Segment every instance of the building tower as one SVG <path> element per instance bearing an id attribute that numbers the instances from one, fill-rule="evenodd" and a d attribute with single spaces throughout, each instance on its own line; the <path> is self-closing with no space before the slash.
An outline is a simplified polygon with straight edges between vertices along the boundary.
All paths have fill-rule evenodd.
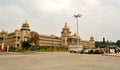
<path id="1" fill-rule="evenodd" d="M 67 40 L 68 42 L 68 37 L 72 36 L 71 35 L 71 32 L 68 26 L 67 27 L 67 23 L 65 23 L 65 25 L 62 29 L 61 35 L 62 41 L 62 46 L 66 48 L 67 48 L 68 44 L 68 43 Z"/>
<path id="2" fill-rule="evenodd" d="M 89 41 L 90 45 L 89 48 L 95 48 L 95 41 L 93 36 L 91 36 Z"/>
<path id="3" fill-rule="evenodd" d="M 0 31 L 0 47 L 2 50 L 7 42 L 7 32 L 3 30 L 2 31 L 1 33 Z"/>
<path id="4" fill-rule="evenodd" d="M 30 36 L 30 32 L 29 25 L 27 21 L 25 21 L 22 26 L 21 31 L 21 41 L 27 41 Z"/>

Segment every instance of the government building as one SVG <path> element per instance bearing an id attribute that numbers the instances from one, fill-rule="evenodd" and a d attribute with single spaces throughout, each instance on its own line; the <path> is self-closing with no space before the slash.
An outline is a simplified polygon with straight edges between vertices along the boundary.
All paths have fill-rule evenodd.
<path id="1" fill-rule="evenodd" d="M 61 35 L 60 37 L 53 35 L 47 35 L 39 34 L 39 46 L 42 47 L 54 47 L 58 48 L 57 47 L 61 48 L 65 48 L 67 49 L 69 45 L 75 45 L 77 44 L 77 40 L 79 40 L 79 44 L 83 46 L 83 48 L 87 49 L 88 48 L 95 48 L 95 47 L 94 43 L 95 45 L 94 37 L 91 36 L 89 40 L 88 41 L 84 40 L 81 39 L 79 35 L 78 37 L 77 34 L 71 34 L 70 28 L 68 26 L 66 22 L 61 31 Z M 14 32 L 10 33 L 9 33 L 5 31 L 1 31 L 0 34 L 0 45 L 2 45 L 2 48 L 7 46 L 11 47 L 20 48 L 18 49 L 22 48 L 21 46 L 21 42 L 23 41 L 27 41 L 30 37 L 31 39 L 31 33 L 32 33 L 28 22 L 26 21 L 25 21 L 22 26 L 20 30 L 15 30 Z"/>

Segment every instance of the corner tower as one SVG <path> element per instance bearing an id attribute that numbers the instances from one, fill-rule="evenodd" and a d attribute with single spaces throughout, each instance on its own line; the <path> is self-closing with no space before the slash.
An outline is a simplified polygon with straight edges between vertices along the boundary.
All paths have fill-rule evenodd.
<path id="1" fill-rule="evenodd" d="M 67 49 L 68 45 L 68 41 L 67 43 L 68 40 L 68 36 L 69 38 L 71 36 L 71 32 L 68 26 L 67 27 L 67 23 L 65 23 L 65 25 L 62 29 L 61 35 L 62 41 L 62 46 Z"/>
<path id="2" fill-rule="evenodd" d="M 66 25 L 62 28 L 61 37 L 67 37 L 71 36 L 71 32 L 68 26 L 67 27 L 67 23 L 64 24 Z"/>
<path id="3" fill-rule="evenodd" d="M 22 26 L 21 31 L 21 41 L 27 41 L 30 36 L 30 32 L 29 25 L 27 21 L 25 21 Z"/>
<path id="4" fill-rule="evenodd" d="M 25 21 L 22 26 L 21 30 L 25 30 L 30 31 L 28 22 L 26 21 Z"/>
<path id="5" fill-rule="evenodd" d="M 89 42 L 89 48 L 95 48 L 95 41 L 93 36 L 91 36 Z"/>

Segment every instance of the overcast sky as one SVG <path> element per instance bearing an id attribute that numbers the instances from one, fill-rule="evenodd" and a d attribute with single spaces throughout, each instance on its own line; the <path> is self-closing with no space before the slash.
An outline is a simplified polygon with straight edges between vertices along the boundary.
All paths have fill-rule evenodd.
<path id="1" fill-rule="evenodd" d="M 15 29 L 20 29 L 24 21 L 27 20 L 30 25 L 31 30 L 33 31 L 37 31 L 39 34 L 52 35 L 60 36 L 61 34 L 62 29 L 65 23 L 66 21 L 73 35 L 76 31 L 76 19 L 72 16 L 75 14 L 82 14 L 82 16 L 83 17 L 79 18 L 79 34 L 81 38 L 81 39 L 85 40 L 89 40 L 89 39 L 91 35 L 94 36 L 95 40 L 102 40 L 103 37 L 105 37 L 107 41 L 108 40 L 115 41 L 120 40 L 120 0 L 0 0 L 0 31 L 4 30 L 10 32 L 8 33 L 15 31 Z"/>

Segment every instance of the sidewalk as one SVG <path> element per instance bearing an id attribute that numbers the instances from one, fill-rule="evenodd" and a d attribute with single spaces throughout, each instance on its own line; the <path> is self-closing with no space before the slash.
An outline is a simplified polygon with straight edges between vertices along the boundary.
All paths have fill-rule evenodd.
<path id="1" fill-rule="evenodd" d="M 2 52 L 1 51 L 0 56 L 3 55 L 33 55 L 46 54 L 70 54 L 67 52 Z"/>
<path id="2" fill-rule="evenodd" d="M 103 55 L 108 56 L 120 57 L 120 53 L 115 54 L 117 53 L 107 53 Z"/>

